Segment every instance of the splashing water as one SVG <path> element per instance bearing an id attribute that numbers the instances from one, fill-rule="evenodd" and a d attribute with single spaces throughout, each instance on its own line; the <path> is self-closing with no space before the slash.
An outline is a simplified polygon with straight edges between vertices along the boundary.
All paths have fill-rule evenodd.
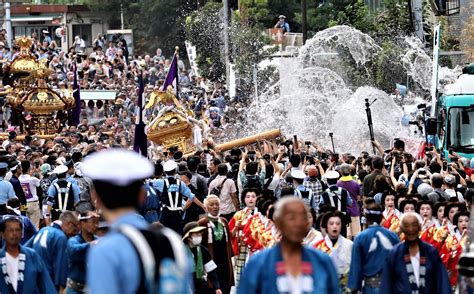
<path id="1" fill-rule="evenodd" d="M 401 106 L 396 104 L 391 96 L 383 91 L 371 86 L 369 81 L 365 86 L 354 89 L 347 78 L 348 64 L 360 69 L 370 66 L 381 49 L 371 37 L 349 26 L 335 26 L 318 33 L 301 48 L 298 58 L 275 58 L 271 63 L 280 69 L 280 80 L 270 89 L 279 89 L 279 93 L 273 90 L 263 94 L 255 101 L 246 114 L 246 124 L 251 133 L 259 132 L 279 127 L 285 135 L 295 134 L 302 139 L 315 141 L 326 148 L 330 148 L 329 132 L 333 132 L 336 152 L 358 152 L 371 149 L 364 99 L 376 100 L 371 107 L 375 138 L 385 146 L 389 146 L 395 136 L 404 139 L 408 146 L 414 146 L 423 139 L 412 137 L 408 128 L 402 127 L 400 123 L 403 113 Z M 430 58 L 420 47 L 416 41 L 406 38 L 405 55 L 400 56 L 400 60 L 409 75 L 425 90 L 429 90 L 431 73 Z"/>
<path id="2" fill-rule="evenodd" d="M 349 26 L 335 26 L 319 32 L 301 48 L 299 58 L 301 62 L 308 66 L 312 64 L 317 64 L 320 60 L 320 54 L 326 54 L 332 52 L 340 52 L 343 50 L 347 50 L 358 65 L 364 65 L 373 59 L 373 58 L 381 49 L 371 37 Z"/>
<path id="3" fill-rule="evenodd" d="M 404 41 L 405 44 L 408 45 L 408 49 L 405 54 L 401 59 L 403 67 L 404 67 L 410 77 L 421 86 L 423 90 L 429 91 L 431 86 L 432 61 L 431 59 L 422 48 L 422 43 L 418 38 L 414 37 L 406 37 Z"/>

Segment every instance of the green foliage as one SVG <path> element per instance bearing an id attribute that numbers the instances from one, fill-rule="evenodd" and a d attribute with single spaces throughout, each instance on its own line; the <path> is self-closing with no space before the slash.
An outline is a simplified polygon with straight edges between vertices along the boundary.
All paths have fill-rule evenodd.
<path id="1" fill-rule="evenodd" d="M 343 25 L 349 25 L 365 33 L 368 33 L 375 30 L 375 26 L 373 20 L 370 19 L 368 7 L 363 0 L 358 0 L 357 2 L 348 4 L 343 11 L 339 11 L 337 15 L 337 21 L 330 21 L 328 26 L 332 26 L 336 24 Z"/>
<path id="2" fill-rule="evenodd" d="M 327 1 L 323 4 L 319 5 L 319 0 L 308 0 L 309 5 L 307 14 L 308 22 L 309 34 L 310 36 L 321 30 L 323 30 L 331 26 L 338 24 L 338 16 L 339 12 L 344 12 L 347 6 L 356 4 L 358 0 L 331 0 Z M 297 18 L 299 23 L 301 23 L 301 13 L 299 13 Z"/>
<path id="3" fill-rule="evenodd" d="M 301 22 L 296 20 L 295 17 L 296 13 L 300 12 L 301 8 L 301 0 L 266 0 L 268 4 L 268 15 L 262 19 L 260 24 L 265 28 L 269 28 L 273 27 L 278 20 L 278 15 L 285 15 L 290 26 L 291 31 L 295 32 L 299 32 L 301 29 Z"/>
<path id="4" fill-rule="evenodd" d="M 100 1 L 94 0 L 88 0 L 89 7 L 94 11 L 102 13 L 105 17 L 105 21 L 109 23 L 110 29 L 120 29 L 120 13 L 122 4 L 124 15 L 124 26 L 128 29 L 133 29 L 135 50 L 139 54 L 155 52 L 156 48 L 161 47 L 166 55 L 170 56 L 174 51 L 175 46 L 184 47 L 184 16 L 194 9 L 196 4 L 192 5 L 185 0 L 104 0 Z"/>
<path id="5" fill-rule="evenodd" d="M 410 20 L 410 16 L 408 12 L 408 0 L 384 0 L 384 8 L 380 10 L 375 19 L 375 30 L 373 33 L 374 37 L 378 38 L 382 40 L 391 40 L 395 37 L 399 35 L 406 35 L 412 33 L 413 30 L 411 26 Z"/>
<path id="6" fill-rule="evenodd" d="M 400 57 L 404 53 L 402 48 L 393 42 L 391 41 L 386 41 L 381 44 L 382 51 L 378 55 L 375 64 L 375 83 L 377 87 L 383 90 L 388 93 L 393 92 L 394 87 L 394 83 L 406 84 L 406 72 L 403 67 L 399 61 Z"/>
<path id="7" fill-rule="evenodd" d="M 242 26 L 242 23 L 237 19 L 235 19 L 230 30 L 230 38 L 234 48 L 236 48 L 232 55 L 237 70 L 241 76 L 250 77 L 252 74 L 252 69 L 254 64 L 258 64 L 263 60 L 269 57 L 274 51 L 264 51 L 262 47 L 270 43 L 270 39 L 266 35 L 262 34 L 260 29 L 256 27 Z"/>
<path id="8" fill-rule="evenodd" d="M 225 76 L 225 66 L 222 53 L 223 47 L 222 33 L 223 27 L 220 13 L 222 6 L 220 3 L 208 2 L 205 6 L 190 14 L 186 22 L 186 39 L 196 46 L 197 54 L 197 63 L 199 67 L 201 75 L 213 81 L 223 80 Z M 264 59 L 270 56 L 274 52 L 263 50 L 263 46 L 269 44 L 270 40 L 262 33 L 263 27 L 257 25 L 257 15 L 250 19 L 245 16 L 233 15 L 229 29 L 229 39 L 231 51 L 229 58 L 235 65 L 235 69 L 240 79 L 248 81 L 250 86 L 252 78 L 254 64 L 258 64 Z M 247 12 L 252 11 L 265 3 L 263 2 L 247 1 L 247 3 L 241 3 L 241 5 L 246 4 Z"/>
<path id="9" fill-rule="evenodd" d="M 241 15 L 242 21 L 247 22 L 250 24 L 256 24 L 265 23 L 267 20 L 269 15 L 268 2 L 267 0 L 240 0 L 239 4 L 243 11 L 243 15 Z"/>
<path id="10" fill-rule="evenodd" d="M 44 4 L 74 4 L 78 5 L 83 4 L 88 4 L 89 1 L 87 0 L 42 0 L 41 3 Z"/>

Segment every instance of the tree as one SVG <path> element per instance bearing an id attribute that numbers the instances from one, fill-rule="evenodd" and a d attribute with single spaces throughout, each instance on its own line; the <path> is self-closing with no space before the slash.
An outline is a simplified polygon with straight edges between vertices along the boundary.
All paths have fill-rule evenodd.
<path id="1" fill-rule="evenodd" d="M 120 29 L 120 15 L 122 6 L 124 17 L 124 26 L 128 29 L 133 29 L 134 35 L 135 51 L 140 54 L 153 52 L 158 47 L 162 47 L 165 54 L 170 55 L 174 52 L 175 46 L 184 47 L 184 39 L 185 35 L 184 28 L 185 15 L 189 14 L 192 10 L 196 9 L 196 3 L 190 3 L 185 0 L 168 0 L 164 1 L 146 0 L 107 0 L 101 1 L 89 0 L 89 7 L 94 11 L 100 12 L 106 17 L 105 21 L 109 23 L 110 29 Z"/>
<path id="2" fill-rule="evenodd" d="M 369 12 L 368 7 L 363 0 L 358 0 L 357 2 L 349 4 L 345 7 L 343 11 L 339 11 L 337 15 L 337 19 L 333 24 L 344 25 L 349 25 L 365 33 L 369 33 L 375 31 L 375 26 L 373 20 L 369 16 Z M 332 25 L 332 23 L 329 24 Z"/>
<path id="3" fill-rule="evenodd" d="M 466 20 L 462 22 L 462 28 L 460 42 L 460 46 L 462 50 L 468 53 L 466 57 L 468 62 L 474 62 L 474 15 L 471 14 Z M 474 9 L 474 3 L 470 3 L 469 7 L 463 8 L 463 13 L 468 13 Z"/>
<path id="4" fill-rule="evenodd" d="M 355 4 L 358 0 L 331 0 L 325 1 L 313 0 L 309 1 L 308 16 L 308 20 L 309 36 L 313 35 L 319 31 L 328 28 L 332 24 L 330 20 L 337 20 L 338 14 L 339 12 L 344 11 L 347 6 Z M 296 18 L 299 24 L 301 21 L 301 14 L 298 8 L 298 13 L 296 13 Z"/>
<path id="5" fill-rule="evenodd" d="M 222 3 L 207 2 L 205 6 L 191 13 L 186 22 L 186 39 L 190 41 L 196 47 L 197 55 L 196 61 L 200 70 L 201 75 L 213 81 L 219 81 L 223 79 L 225 72 L 225 65 L 222 60 L 221 49 L 223 44 L 222 37 L 223 24 L 220 15 L 222 8 Z"/>
<path id="6" fill-rule="evenodd" d="M 381 9 L 376 16 L 375 21 L 375 30 L 373 34 L 373 38 L 374 37 L 382 42 L 386 40 L 393 40 L 394 37 L 401 35 L 409 35 L 413 33 L 413 29 L 410 21 L 410 17 L 408 9 L 408 1 L 412 0 L 384 0 L 384 8 Z"/>

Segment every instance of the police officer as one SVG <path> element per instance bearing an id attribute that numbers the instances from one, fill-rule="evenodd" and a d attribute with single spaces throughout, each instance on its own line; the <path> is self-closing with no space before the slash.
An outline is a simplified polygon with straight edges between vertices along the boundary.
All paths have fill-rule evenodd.
<path id="1" fill-rule="evenodd" d="M 68 167 L 64 165 L 60 165 L 53 170 L 53 173 L 57 175 L 58 178 L 52 182 L 48 190 L 48 214 L 45 216 L 53 221 L 57 220 L 62 211 L 74 210 L 74 208 L 79 201 L 80 191 L 78 187 L 75 183 L 75 179 L 71 177 L 67 177 Z"/>
<path id="2" fill-rule="evenodd" d="M 0 162 L 0 215 L 2 215 L 7 214 L 6 205 L 8 200 L 15 197 L 15 193 L 12 184 L 8 181 L 4 180 L 8 168 L 8 164 L 4 162 Z"/>
<path id="3" fill-rule="evenodd" d="M 137 209 L 145 197 L 144 180 L 153 174 L 154 167 L 147 159 L 133 152 L 115 148 L 110 150 L 98 152 L 86 157 L 82 167 L 83 174 L 93 179 L 94 189 L 91 194 L 96 200 L 97 208 L 101 210 L 104 217 L 111 225 L 109 233 L 90 248 L 87 258 L 88 268 L 86 278 L 86 283 L 91 293 L 164 293 L 165 288 L 167 293 L 186 293 L 190 286 L 190 267 L 185 248 L 178 235 L 169 229 L 163 228 L 156 232 L 150 230 L 145 219 L 137 213 Z M 153 239 L 150 233 L 159 233 L 161 237 Z"/>
<path id="4" fill-rule="evenodd" d="M 176 178 L 177 162 L 170 160 L 164 163 L 163 168 L 166 175 L 165 179 L 159 179 L 154 182 L 153 186 L 158 193 L 161 205 L 161 209 L 160 222 L 165 226 L 172 229 L 181 235 L 183 225 L 182 221 L 183 217 L 182 216 L 185 209 L 189 207 L 192 202 L 194 202 L 202 208 L 205 209 L 204 205 L 199 200 L 183 182 Z"/>
<path id="5" fill-rule="evenodd" d="M 332 207 L 346 215 L 347 213 L 347 207 L 352 205 L 353 203 L 352 199 L 349 194 L 346 190 L 336 185 L 340 175 L 337 171 L 328 171 L 325 175 L 327 181 L 328 187 L 323 193 L 321 198 L 320 206 L 325 204 Z"/>

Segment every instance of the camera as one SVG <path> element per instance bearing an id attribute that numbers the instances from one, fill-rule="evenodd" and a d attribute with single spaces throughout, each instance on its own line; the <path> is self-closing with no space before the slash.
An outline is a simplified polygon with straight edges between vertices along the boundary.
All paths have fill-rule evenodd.
<path id="1" fill-rule="evenodd" d="M 292 144 L 293 146 L 293 142 L 290 140 L 285 140 L 287 141 L 283 142 L 283 145 L 287 147 L 291 146 Z"/>
<path id="2" fill-rule="evenodd" d="M 252 161 L 256 160 L 255 159 L 255 156 L 256 152 L 254 151 L 249 151 L 248 154 L 249 159 Z"/>

